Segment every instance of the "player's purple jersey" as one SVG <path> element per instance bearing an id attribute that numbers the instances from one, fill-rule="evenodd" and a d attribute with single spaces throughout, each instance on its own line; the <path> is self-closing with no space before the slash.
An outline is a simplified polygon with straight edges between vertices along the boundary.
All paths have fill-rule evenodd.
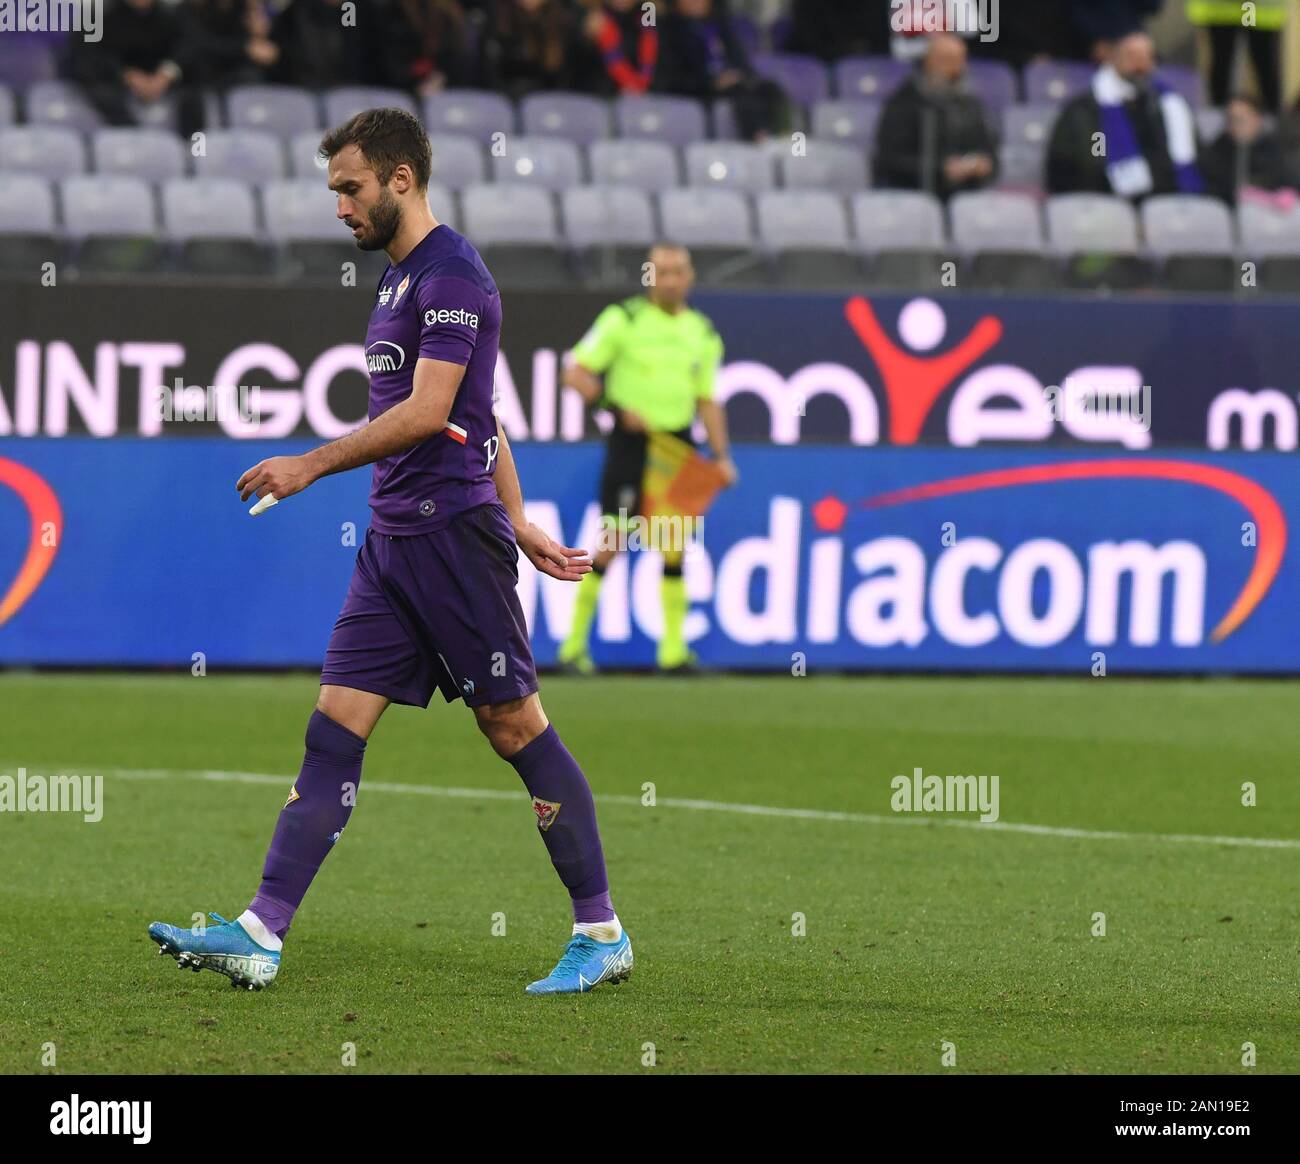
<path id="1" fill-rule="evenodd" d="M 370 499 L 373 529 L 384 534 L 414 534 L 439 529 L 458 513 L 498 498 L 491 473 L 497 449 L 496 419 L 493 413 L 493 388 L 502 317 L 500 297 L 494 281 L 474 247 L 447 225 L 438 225 L 397 265 L 390 264 L 380 283 L 366 335 L 366 357 L 370 383 L 368 415 L 371 421 L 410 395 L 417 358 L 426 357 L 466 366 L 445 430 L 410 449 L 375 462 Z"/>

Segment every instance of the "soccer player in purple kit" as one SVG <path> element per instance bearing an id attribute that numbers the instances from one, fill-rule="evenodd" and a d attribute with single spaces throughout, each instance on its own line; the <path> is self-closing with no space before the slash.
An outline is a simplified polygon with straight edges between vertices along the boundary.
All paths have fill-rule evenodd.
<path id="1" fill-rule="evenodd" d="M 391 261 L 380 283 L 366 336 L 370 423 L 305 455 L 272 457 L 248 469 L 236 484 L 242 498 L 286 499 L 327 475 L 373 463 L 372 519 L 323 663 L 319 700 L 307 726 L 303 767 L 279 816 L 256 895 L 236 921 L 191 928 L 154 922 L 148 934 L 182 966 L 225 973 L 236 987 L 259 989 L 275 979 L 287 930 L 316 872 L 342 833 L 355 802 L 367 740 L 390 702 L 427 707 L 436 689 L 450 702 L 463 697 L 496 753 L 513 765 L 530 793 L 538 830 L 574 908 L 573 935 L 552 973 L 524 988 L 531 994 L 575 993 L 628 978 L 633 964 L 631 945 L 612 906 L 591 789 L 542 709 L 525 621 L 516 592 L 518 551 L 550 577 L 577 582 L 592 568 L 586 551 L 560 545 L 527 519 L 510 445 L 493 412 L 493 382 L 502 318 L 500 295 L 472 244 L 433 217 L 426 197 L 432 162 L 429 142 L 417 118 L 399 109 L 371 109 L 324 135 L 321 145 L 338 211 L 362 251 L 385 249 Z"/>

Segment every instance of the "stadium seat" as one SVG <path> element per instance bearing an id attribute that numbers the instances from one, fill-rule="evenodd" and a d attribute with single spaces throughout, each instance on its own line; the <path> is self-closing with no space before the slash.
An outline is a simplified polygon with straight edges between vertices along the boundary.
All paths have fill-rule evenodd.
<path id="1" fill-rule="evenodd" d="M 665 236 L 690 247 L 698 276 L 702 283 L 740 285 L 767 284 L 768 272 L 760 257 L 754 250 L 754 233 L 747 197 L 735 189 L 715 188 L 680 188 L 666 191 L 659 195 L 660 217 Z"/>
<path id="2" fill-rule="evenodd" d="M 466 233 L 480 252 L 499 285 L 504 287 L 549 288 L 565 285 L 573 281 L 573 276 L 558 246 L 560 239 L 556 223 L 553 195 L 544 187 L 510 182 L 469 186 L 462 194 L 462 210 Z"/>
<path id="3" fill-rule="evenodd" d="M 583 94 L 558 92 L 538 92 L 527 96 L 521 101 L 520 112 L 523 134 L 541 137 L 558 137 L 585 146 L 610 135 L 610 107 L 604 99 Z"/>
<path id="4" fill-rule="evenodd" d="M 467 135 L 484 144 L 492 144 L 494 134 L 512 135 L 515 130 L 515 110 L 509 100 L 501 94 L 471 90 L 448 89 L 425 98 L 423 104 L 423 119 L 429 135 L 442 134 Z"/>
<path id="5" fill-rule="evenodd" d="M 1242 258 L 1256 264 L 1258 286 L 1260 290 L 1275 293 L 1300 294 L 1300 208 L 1285 212 L 1268 207 L 1248 203 L 1239 207 L 1237 213 Z"/>
<path id="6" fill-rule="evenodd" d="M 713 139 L 720 141 L 735 141 L 738 137 L 738 125 L 733 102 L 729 99 L 720 98 L 712 102 L 709 113 Z"/>
<path id="7" fill-rule="evenodd" d="M 1204 80 L 1200 70 L 1194 67 L 1178 65 L 1162 65 L 1157 71 L 1157 78 L 1174 91 L 1180 93 L 1188 102 L 1194 110 L 1205 104 L 1205 95 Z"/>
<path id="8" fill-rule="evenodd" d="M 839 61 L 834 68 L 835 85 L 838 96 L 843 99 L 866 99 L 880 101 L 887 99 L 910 76 L 912 68 L 909 63 L 889 57 L 847 57 Z"/>
<path id="9" fill-rule="evenodd" d="M 1001 61 L 975 58 L 969 61 L 967 68 L 967 82 L 972 90 L 992 111 L 1000 116 L 1002 110 L 1020 100 L 1020 89 L 1018 73 L 1008 64 Z"/>
<path id="10" fill-rule="evenodd" d="M 1138 219 L 1133 207 L 1125 200 L 1112 195 L 1090 194 L 1066 194 L 1051 197 L 1046 204 L 1047 235 L 1050 249 L 1064 261 L 1067 285 L 1073 288 L 1090 289 L 1129 289 L 1148 285 L 1151 267 L 1138 255 Z"/>
<path id="11" fill-rule="evenodd" d="M 94 174 L 68 177 L 60 183 L 64 222 L 68 234 L 76 243 L 75 263 L 79 270 L 103 274 L 138 274 L 158 271 L 166 265 L 166 250 L 159 240 L 153 189 L 144 179 L 125 175 Z"/>
<path id="12" fill-rule="evenodd" d="M 25 119 L 28 124 L 54 126 L 85 132 L 93 131 L 103 125 L 103 119 L 82 93 L 80 88 L 69 82 L 51 80 L 35 83 L 25 93 Z"/>
<path id="13" fill-rule="evenodd" d="M 13 124 L 16 119 L 16 102 L 12 90 L 6 85 L 0 84 L 0 127 Z"/>
<path id="14" fill-rule="evenodd" d="M 383 252 L 361 252 L 337 217 L 337 197 L 317 178 L 293 178 L 266 183 L 262 188 L 264 218 L 269 236 L 280 245 L 287 270 L 296 276 L 338 282 L 346 262 L 356 263 L 358 286 L 377 279 L 387 262 Z"/>
<path id="15" fill-rule="evenodd" d="M 1238 270 L 1234 257 L 1235 245 L 1233 221 L 1227 206 L 1215 197 L 1189 195 L 1167 195 L 1148 198 L 1141 206 L 1140 219 L 1148 250 L 1160 261 L 1161 284 L 1171 290 L 1233 292 L 1239 285 Z"/>
<path id="16" fill-rule="evenodd" d="M 869 260 L 869 282 L 876 287 L 918 290 L 930 290 L 939 288 L 945 238 L 942 206 L 931 194 L 912 191 L 880 190 L 859 193 L 852 200 L 853 221 L 859 249 Z"/>
<path id="17" fill-rule="evenodd" d="M 681 147 L 706 138 L 708 134 L 705 107 L 695 99 L 652 94 L 643 96 L 623 95 L 614 101 L 614 116 L 619 135 L 624 138 L 656 140 Z"/>
<path id="18" fill-rule="evenodd" d="M 868 153 L 872 151 L 882 108 L 882 102 L 862 99 L 838 99 L 820 102 L 813 108 L 811 120 L 812 137 L 854 146 Z"/>
<path id="19" fill-rule="evenodd" d="M 186 149 L 180 138 L 164 130 L 129 127 L 116 127 L 97 130 L 90 138 L 93 169 L 98 173 L 131 175 L 157 182 L 182 176 L 186 169 Z"/>
<path id="20" fill-rule="evenodd" d="M 226 104 L 229 127 L 264 130 L 286 138 L 300 132 L 320 129 L 320 114 L 315 96 L 304 89 L 283 85 L 252 85 L 233 87 L 227 95 Z"/>
<path id="21" fill-rule="evenodd" d="M 857 286 L 862 282 L 863 271 L 853 249 L 844 202 L 839 196 L 824 190 L 780 190 L 760 193 L 756 199 L 758 231 L 761 244 L 773 257 L 777 277 L 782 284 L 794 288 L 845 288 Z"/>
<path id="22" fill-rule="evenodd" d="M 819 139 L 808 140 L 806 151 L 798 155 L 793 153 L 788 142 L 783 142 L 778 158 L 778 166 L 783 186 L 788 189 L 821 189 L 844 195 L 853 194 L 866 188 L 869 184 L 866 154 L 855 147 Z"/>
<path id="23" fill-rule="evenodd" d="M 952 242 L 956 250 L 969 258 L 969 269 L 959 277 L 959 285 L 983 289 L 1041 290 L 1057 284 L 1055 269 L 1044 254 L 1045 242 L 1038 201 L 1026 195 L 994 191 L 959 193 L 949 203 Z"/>
<path id="24" fill-rule="evenodd" d="M 322 134 L 320 130 L 313 129 L 297 133 L 288 138 L 287 147 L 289 163 L 289 176 L 298 179 L 311 179 L 326 184 L 327 165 L 320 160 L 319 151 Z"/>
<path id="25" fill-rule="evenodd" d="M 328 129 L 340 126 L 357 114 L 370 108 L 391 107 L 403 109 L 415 115 L 418 109 L 411 96 L 403 90 L 363 86 L 343 86 L 326 92 L 324 96 L 325 125 Z"/>
<path id="26" fill-rule="evenodd" d="M 561 215 L 565 237 L 574 250 L 584 281 L 597 286 L 637 286 L 649 247 L 656 237 L 653 207 L 645 190 L 624 186 L 588 186 L 567 190 L 561 196 Z"/>
<path id="27" fill-rule="evenodd" d="M 9 31 L 0 36 L 0 75 L 17 90 L 28 90 L 35 84 L 54 79 L 58 72 L 57 56 L 57 38 L 43 33 L 24 34 Z"/>
<path id="28" fill-rule="evenodd" d="M 1051 104 L 1039 103 L 1030 105 L 1019 104 L 1007 107 L 1003 112 L 1003 133 L 1000 151 L 1000 170 L 998 184 L 1003 188 L 1026 192 L 1037 193 L 1044 189 L 1046 159 L 1051 133 L 1058 111 L 1057 107 Z"/>
<path id="29" fill-rule="evenodd" d="M 269 275 L 274 269 L 273 251 L 258 240 L 257 212 L 252 187 L 236 178 L 212 176 L 165 181 L 161 188 L 163 231 L 176 248 L 180 269 L 193 273 L 249 277 Z"/>
<path id="30" fill-rule="evenodd" d="M 437 134 L 430 138 L 432 157 L 432 178 L 453 190 L 460 190 L 470 185 L 486 180 L 486 169 L 482 147 L 473 137 L 457 134 Z"/>
<path id="31" fill-rule="evenodd" d="M 462 225 L 457 197 L 451 188 L 439 181 L 431 181 L 427 190 L 429 205 L 434 215 L 440 222 L 459 232 Z"/>
<path id="32" fill-rule="evenodd" d="M 680 173 L 677 153 L 674 147 L 662 141 L 622 140 L 595 141 L 588 151 L 593 184 L 631 186 L 644 190 L 657 192 L 680 185 Z"/>
<path id="33" fill-rule="evenodd" d="M 0 128 L 0 170 L 36 173 L 52 179 L 58 179 L 85 171 L 85 150 L 82 136 L 72 129 L 54 126 L 20 125 Z"/>
<path id="34" fill-rule="evenodd" d="M 54 194 L 51 184 L 46 178 L 33 174 L 0 172 L 0 274 L 36 278 L 43 263 L 62 260 L 65 248 L 59 237 Z"/>
<path id="35" fill-rule="evenodd" d="M 1027 65 L 1023 74 L 1026 101 L 1032 104 L 1047 103 L 1059 105 L 1089 90 L 1095 70 L 1092 65 L 1081 62 L 1059 60 L 1034 61 Z"/>
<path id="36" fill-rule="evenodd" d="M 504 152 L 492 158 L 492 171 L 496 181 L 536 186 L 555 192 L 583 183 L 583 167 L 579 149 L 573 142 L 558 138 L 533 138 L 522 136 L 510 136 L 504 143 Z"/>
<path id="37" fill-rule="evenodd" d="M 777 53 L 757 53 L 751 58 L 755 72 L 779 85 L 790 101 L 805 108 L 809 108 L 829 96 L 830 80 L 826 66 L 817 58 L 799 54 Z"/>
<path id="38" fill-rule="evenodd" d="M 1207 107 L 1194 110 L 1198 135 L 1202 143 L 1208 145 L 1213 143 L 1223 132 L 1226 126 L 1226 110 L 1215 107 Z"/>
<path id="39" fill-rule="evenodd" d="M 238 128 L 226 130 L 218 129 L 206 131 L 203 152 L 194 158 L 195 171 L 198 176 L 217 178 L 235 178 L 255 185 L 285 177 L 285 160 L 282 141 L 270 132 Z"/>
<path id="40" fill-rule="evenodd" d="M 689 144 L 685 151 L 687 185 L 701 187 L 716 187 L 752 193 L 773 188 L 775 184 L 773 160 L 771 153 L 760 146 L 748 143 L 706 141 Z"/>

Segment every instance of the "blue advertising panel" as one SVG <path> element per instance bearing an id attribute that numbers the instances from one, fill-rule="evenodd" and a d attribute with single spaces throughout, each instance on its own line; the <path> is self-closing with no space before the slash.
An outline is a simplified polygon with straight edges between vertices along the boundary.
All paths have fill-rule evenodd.
<path id="1" fill-rule="evenodd" d="M 687 553 L 688 634 L 706 664 L 747 669 L 1150 671 L 1300 671 L 1300 589 L 1289 530 L 1300 518 L 1300 463 L 1278 454 L 1082 454 L 1077 450 L 981 450 L 740 448 L 741 485 L 723 494 L 705 519 L 702 543 Z M 326 479 L 254 520 L 233 490 L 241 470 L 265 456 L 302 450 L 302 442 L 67 438 L 0 441 L 0 664 L 188 665 L 201 652 L 207 668 L 319 664 L 368 520 L 365 470 Z M 572 544 L 594 546 L 598 527 L 594 493 L 603 451 L 599 445 L 522 444 L 515 449 L 532 520 Z M 658 554 L 621 555 L 603 585 L 593 654 L 608 666 L 649 666 L 659 625 Z M 519 588 L 540 663 L 549 663 L 569 624 L 576 587 L 539 576 L 525 561 Z"/>

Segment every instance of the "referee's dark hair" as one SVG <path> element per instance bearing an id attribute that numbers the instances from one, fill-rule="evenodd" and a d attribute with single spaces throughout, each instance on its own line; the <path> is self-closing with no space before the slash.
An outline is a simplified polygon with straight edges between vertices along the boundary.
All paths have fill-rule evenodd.
<path id="1" fill-rule="evenodd" d="M 322 136 L 318 155 L 325 163 L 348 145 L 357 145 L 366 163 L 375 173 L 381 185 L 386 185 L 399 165 L 405 163 L 410 166 L 419 189 L 427 190 L 432 168 L 431 145 L 422 125 L 414 115 L 403 109 L 387 107 L 365 110 Z"/>

